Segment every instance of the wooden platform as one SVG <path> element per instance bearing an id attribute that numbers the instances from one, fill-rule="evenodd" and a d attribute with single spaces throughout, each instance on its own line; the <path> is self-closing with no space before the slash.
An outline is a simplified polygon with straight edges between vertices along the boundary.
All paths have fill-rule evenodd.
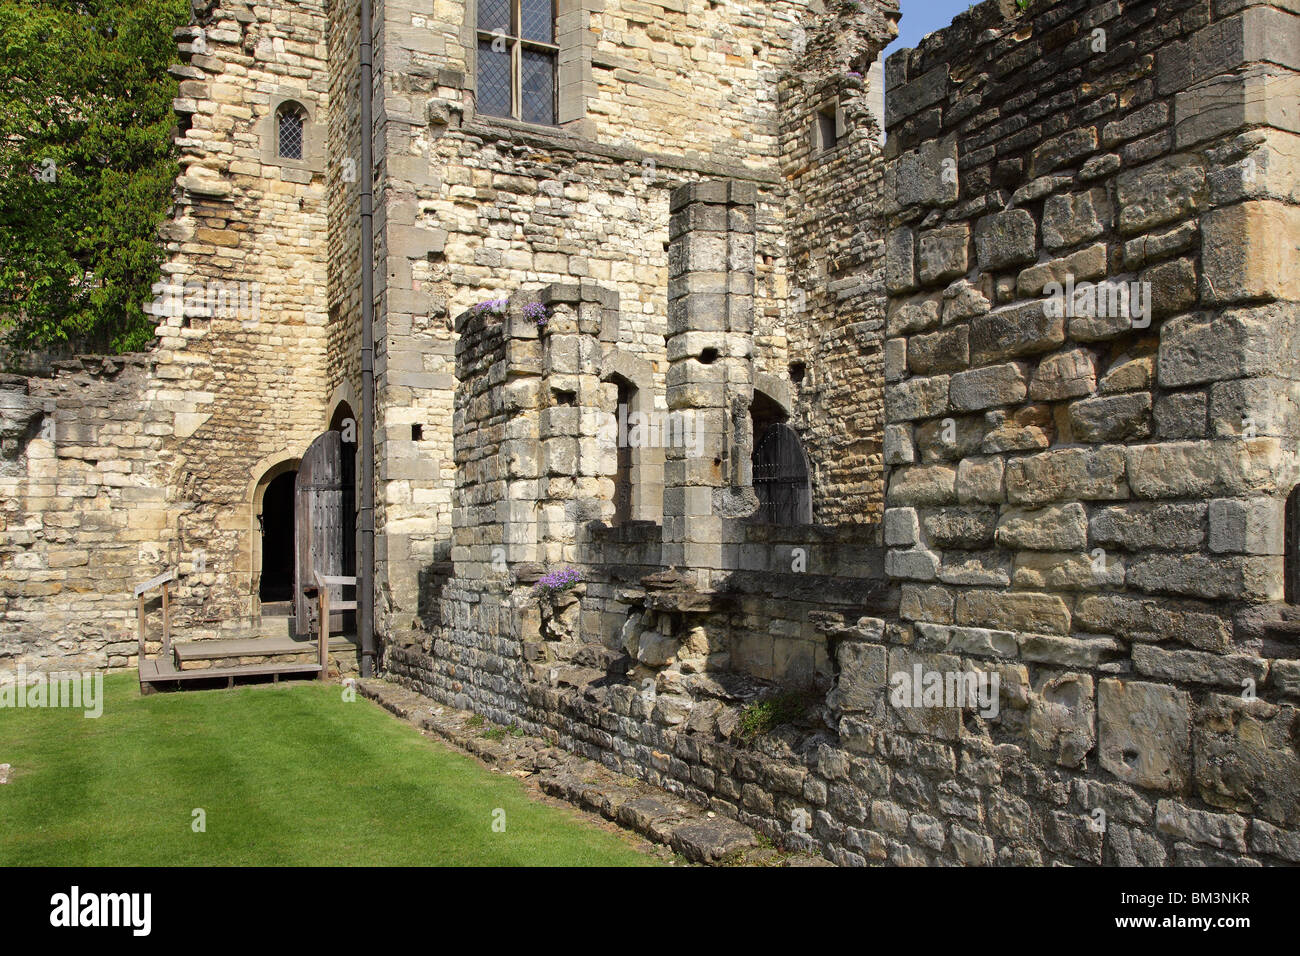
<path id="1" fill-rule="evenodd" d="M 314 641 L 299 641 L 286 638 L 241 638 L 177 643 L 170 648 L 173 655 L 141 660 L 139 666 L 140 685 L 143 693 L 150 693 L 169 684 L 179 687 L 186 682 L 221 681 L 230 687 L 243 678 L 258 679 L 269 677 L 278 682 L 281 677 L 314 679 L 320 676 L 321 667 L 317 658 L 318 644 Z M 355 635 L 332 636 L 328 645 L 331 652 L 346 652 L 356 647 Z M 193 668 L 184 665 L 210 661 L 237 661 L 241 658 L 278 658 L 298 659 L 270 660 L 257 663 L 235 663 Z"/>
<path id="2" fill-rule="evenodd" d="M 139 677 L 142 693 L 151 693 L 160 684 L 207 680 L 224 680 L 229 688 L 239 678 L 271 676 L 277 682 L 281 676 L 317 677 L 321 669 L 319 663 L 289 662 L 261 665 L 245 665 L 184 671 L 177 669 L 173 663 L 165 658 L 141 660 L 139 667 Z"/>

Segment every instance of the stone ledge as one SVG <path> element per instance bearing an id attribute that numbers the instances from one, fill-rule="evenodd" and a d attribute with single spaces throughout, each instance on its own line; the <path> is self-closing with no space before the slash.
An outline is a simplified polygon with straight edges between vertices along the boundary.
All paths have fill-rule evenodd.
<path id="1" fill-rule="evenodd" d="M 532 777 L 541 792 L 587 810 L 671 849 L 690 862 L 703 865 L 790 866 L 832 866 L 820 856 L 804 853 L 787 853 L 769 847 L 756 831 L 734 820 L 699 808 L 668 792 L 613 772 L 596 762 L 572 754 L 537 737 L 507 735 L 498 741 L 481 736 L 481 728 L 470 725 L 472 714 L 449 707 L 399 685 L 379 679 L 357 680 L 358 692 L 404 720 L 473 755 L 494 770 L 523 778 Z"/>

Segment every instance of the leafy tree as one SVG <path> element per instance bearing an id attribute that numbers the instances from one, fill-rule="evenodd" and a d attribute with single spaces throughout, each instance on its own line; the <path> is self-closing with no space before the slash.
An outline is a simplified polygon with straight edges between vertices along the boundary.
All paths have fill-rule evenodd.
<path id="1" fill-rule="evenodd" d="M 189 2 L 177 0 L 0 0 L 0 332 L 14 348 L 67 345 L 80 349 L 127 351 L 144 347 L 153 335 L 154 320 L 143 312 L 165 253 L 156 229 L 168 213 L 177 166 L 172 138 L 176 84 L 166 68 L 179 58 L 172 30 L 189 22 Z"/>

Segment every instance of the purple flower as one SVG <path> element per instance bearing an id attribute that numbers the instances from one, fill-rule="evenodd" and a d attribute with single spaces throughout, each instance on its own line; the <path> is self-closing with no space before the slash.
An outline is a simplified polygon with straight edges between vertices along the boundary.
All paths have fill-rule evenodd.
<path id="1" fill-rule="evenodd" d="M 534 590 L 540 595 L 551 595 L 568 590 L 581 583 L 581 574 L 577 569 L 570 567 L 551 571 L 542 576 L 534 586 Z"/>
<path id="2" fill-rule="evenodd" d="M 523 308 L 523 312 L 526 317 L 533 319 L 540 325 L 544 325 L 548 321 L 548 317 L 546 307 L 540 303 L 536 302 L 528 302 Z"/>
<path id="3" fill-rule="evenodd" d="M 503 311 L 506 307 L 508 303 L 508 299 L 504 297 L 477 303 L 473 307 L 474 313 L 480 313 L 489 310 L 497 312 Z"/>

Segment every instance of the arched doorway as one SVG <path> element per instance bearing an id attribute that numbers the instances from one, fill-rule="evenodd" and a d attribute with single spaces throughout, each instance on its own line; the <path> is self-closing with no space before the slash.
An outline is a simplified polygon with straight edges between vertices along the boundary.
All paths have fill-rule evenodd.
<path id="1" fill-rule="evenodd" d="M 790 526 L 813 523 L 810 476 L 807 460 L 796 432 L 787 423 L 788 417 L 781 405 L 757 389 L 750 409 L 754 447 L 751 460 L 753 489 L 759 500 L 759 508 L 749 519 L 757 523 Z"/>
<path id="2" fill-rule="evenodd" d="M 327 576 L 355 576 L 357 535 L 356 482 L 357 424 L 349 405 L 342 401 L 331 416 L 331 428 L 316 438 L 303 455 L 295 482 L 296 525 L 296 585 L 294 591 L 296 630 L 301 637 L 310 635 L 313 608 L 305 590 L 313 585 L 316 573 Z M 349 611 L 331 615 L 330 631 L 335 633 L 355 630 L 354 613 Z M 343 584 L 330 586 L 332 603 L 353 599 L 354 592 L 350 586 L 345 596 Z"/>
<path id="3" fill-rule="evenodd" d="M 263 492 L 260 511 L 257 516 L 261 535 L 261 563 L 259 583 L 259 598 L 262 604 L 291 601 L 294 593 L 295 575 L 295 490 L 296 470 L 286 470 L 271 479 Z"/>

